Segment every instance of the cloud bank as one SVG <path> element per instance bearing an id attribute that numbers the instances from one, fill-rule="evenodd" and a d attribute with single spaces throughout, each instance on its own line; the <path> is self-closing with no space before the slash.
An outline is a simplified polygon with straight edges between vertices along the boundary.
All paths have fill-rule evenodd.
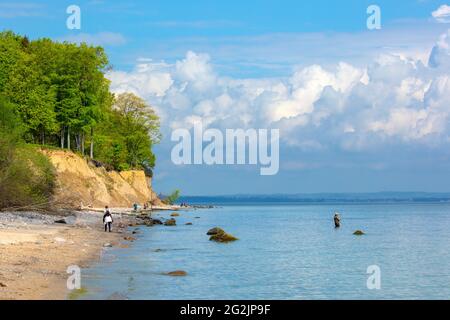
<path id="1" fill-rule="evenodd" d="M 429 55 L 429 61 L 426 65 L 420 60 L 397 54 L 383 54 L 365 67 L 357 67 L 347 62 L 342 62 L 330 67 L 316 64 L 294 69 L 290 76 L 282 78 L 240 79 L 220 76 L 215 70 L 208 55 L 189 51 L 184 58 L 172 64 L 142 58 L 132 72 L 112 71 L 107 75 L 111 82 L 112 90 L 117 93 L 131 91 L 144 98 L 154 107 L 162 118 L 163 132 L 167 138 L 172 128 L 190 128 L 196 121 L 202 121 L 205 126 L 219 128 L 279 128 L 281 140 L 286 146 L 304 151 L 334 149 L 361 151 L 388 145 L 413 145 L 432 148 L 450 143 L 449 117 L 450 113 L 450 30 L 439 38 Z"/>

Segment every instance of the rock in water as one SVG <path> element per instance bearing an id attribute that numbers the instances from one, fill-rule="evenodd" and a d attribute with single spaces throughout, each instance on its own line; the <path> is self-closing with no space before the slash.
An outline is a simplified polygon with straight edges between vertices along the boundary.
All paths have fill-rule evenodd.
<path id="1" fill-rule="evenodd" d="M 126 295 L 116 292 L 114 293 L 107 298 L 107 300 L 129 300 L 129 299 Z"/>
<path id="2" fill-rule="evenodd" d="M 364 232 L 360 230 L 356 230 L 353 234 L 354 235 L 360 236 L 366 234 Z"/>
<path id="3" fill-rule="evenodd" d="M 165 226 L 176 226 L 176 220 L 172 218 L 173 219 L 166 220 L 164 223 Z"/>
<path id="4" fill-rule="evenodd" d="M 179 215 L 180 214 L 175 212 L 170 215 L 170 216 L 174 217 L 178 217 Z"/>
<path id="5" fill-rule="evenodd" d="M 144 224 L 146 226 L 150 227 L 156 225 L 161 225 L 163 224 L 161 220 L 152 218 L 147 218 L 149 219 L 144 219 L 143 225 Z"/>
<path id="6" fill-rule="evenodd" d="M 237 238 L 232 235 L 227 233 L 222 229 L 218 227 L 217 227 L 210 229 L 206 234 L 211 236 L 209 240 L 212 241 L 219 242 L 223 243 L 230 242 L 238 240 L 238 238 Z"/>
<path id="7" fill-rule="evenodd" d="M 184 225 L 194 225 L 190 222 L 188 222 Z"/>
<path id="8" fill-rule="evenodd" d="M 175 271 L 174 271 L 166 273 L 166 275 L 173 276 L 186 276 L 187 274 L 187 272 L 182 270 L 177 270 Z"/>
<path id="9" fill-rule="evenodd" d="M 212 241 L 224 243 L 230 242 L 238 240 L 239 239 L 227 233 L 222 233 L 224 234 L 219 234 L 213 235 L 210 237 L 210 241 Z"/>
<path id="10" fill-rule="evenodd" d="M 208 229 L 207 235 L 214 235 L 222 233 L 224 233 L 226 232 L 222 229 L 218 227 L 214 227 L 216 228 L 213 228 L 209 230 Z"/>

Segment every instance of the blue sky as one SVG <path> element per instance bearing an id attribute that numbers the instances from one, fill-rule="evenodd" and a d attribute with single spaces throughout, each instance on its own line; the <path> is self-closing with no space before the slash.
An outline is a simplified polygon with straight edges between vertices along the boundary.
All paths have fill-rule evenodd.
<path id="1" fill-rule="evenodd" d="M 132 91 L 146 99 L 156 109 L 162 120 L 163 142 L 156 148 L 158 159 L 155 181 L 156 189 L 165 193 L 178 187 L 185 194 L 281 193 L 316 192 L 425 191 L 450 191 L 449 139 L 450 92 L 449 13 L 445 1 L 419 0 L 375 1 L 271 1 L 267 0 L 251 1 L 35 1 L 1 1 L 0 6 L 0 29 L 10 29 L 33 38 L 46 37 L 63 41 L 85 41 L 104 46 L 115 70 L 108 74 L 115 92 Z M 175 166 L 170 160 L 170 151 L 174 144 L 169 140 L 172 129 L 179 127 L 190 127 L 194 121 L 203 121 L 206 126 L 217 128 L 280 128 L 280 172 L 273 177 L 260 176 L 258 166 Z M 369 31 L 366 26 L 366 9 L 371 3 L 381 7 L 382 30 Z M 81 30 L 67 30 L 66 25 L 66 7 L 74 3 L 81 8 Z"/>

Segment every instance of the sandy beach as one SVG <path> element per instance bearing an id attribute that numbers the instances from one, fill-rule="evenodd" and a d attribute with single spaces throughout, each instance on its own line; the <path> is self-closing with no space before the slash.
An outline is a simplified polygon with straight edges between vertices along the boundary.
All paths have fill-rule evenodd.
<path id="1" fill-rule="evenodd" d="M 29 212 L 18 212 L 12 213 L 0 212 L 0 300 L 21 299 L 66 299 L 69 292 L 66 287 L 66 282 L 69 275 L 67 271 L 68 266 L 77 265 L 82 269 L 90 264 L 95 263 L 101 256 L 103 250 L 108 250 L 109 245 L 126 248 L 131 242 L 124 239 L 127 235 L 125 230 L 129 223 L 132 223 L 132 217 L 114 214 L 114 229 L 112 233 L 105 233 L 102 228 L 102 213 L 94 212 L 73 212 L 62 214 L 40 214 Z M 58 223 L 54 222 L 63 219 L 66 223 Z"/>

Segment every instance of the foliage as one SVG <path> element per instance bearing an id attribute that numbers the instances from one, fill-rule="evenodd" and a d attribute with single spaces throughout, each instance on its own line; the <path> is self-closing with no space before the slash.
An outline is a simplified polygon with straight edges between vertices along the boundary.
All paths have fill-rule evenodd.
<path id="1" fill-rule="evenodd" d="M 180 190 L 176 190 L 173 192 L 162 201 L 167 204 L 172 205 L 179 199 L 180 195 Z"/>
<path id="2" fill-rule="evenodd" d="M 130 93 L 125 93 L 115 97 L 109 90 L 109 82 L 103 74 L 108 67 L 108 59 L 103 48 L 84 44 L 61 43 L 46 39 L 31 40 L 9 31 L 0 32 L 0 94 L 7 98 L 18 118 L 11 123 L 21 123 L 21 131 L 19 136 L 29 143 L 66 148 L 97 159 L 119 170 L 134 168 L 153 168 L 155 164 L 155 157 L 152 151 L 152 146 L 159 141 L 159 119 L 150 106 L 140 98 Z"/>
<path id="3" fill-rule="evenodd" d="M 0 208 L 13 207 L 19 207 L 29 205 L 47 205 L 53 192 L 55 178 L 54 169 L 47 157 L 40 152 L 36 147 L 29 145 L 25 145 L 20 138 L 22 127 L 20 119 L 15 113 L 10 103 L 1 98 L 0 103 Z"/>

